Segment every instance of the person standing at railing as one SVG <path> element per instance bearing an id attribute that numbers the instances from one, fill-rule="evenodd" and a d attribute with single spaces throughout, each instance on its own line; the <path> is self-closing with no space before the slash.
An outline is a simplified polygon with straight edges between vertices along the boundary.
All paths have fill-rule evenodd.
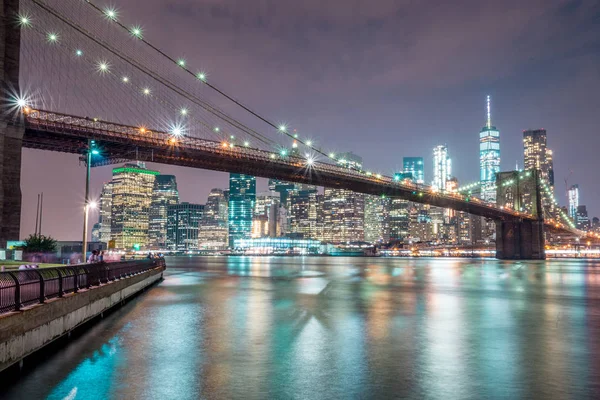
<path id="1" fill-rule="evenodd" d="M 99 262 L 98 253 L 98 251 L 97 250 L 93 250 L 91 255 L 89 257 L 87 261 L 89 263 L 94 263 Z"/>

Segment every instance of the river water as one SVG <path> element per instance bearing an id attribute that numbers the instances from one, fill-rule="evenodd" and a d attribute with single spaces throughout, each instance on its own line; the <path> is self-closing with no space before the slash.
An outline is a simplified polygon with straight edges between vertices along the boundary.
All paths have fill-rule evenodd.
<path id="1" fill-rule="evenodd" d="M 453 259 L 230 257 L 169 258 L 165 280 L 103 319 L 13 383 L 1 382 L 0 397 L 8 399 L 341 399 L 395 398 L 426 399 L 600 399 L 600 263 L 580 260 L 551 260 L 544 262 L 507 262 L 492 260 Z"/>

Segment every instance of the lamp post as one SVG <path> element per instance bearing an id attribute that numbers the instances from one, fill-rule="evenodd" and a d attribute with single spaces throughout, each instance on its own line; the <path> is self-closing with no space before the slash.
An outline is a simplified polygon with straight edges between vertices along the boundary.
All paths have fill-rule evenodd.
<path id="1" fill-rule="evenodd" d="M 91 164 L 92 156 L 99 153 L 96 148 L 96 144 L 94 140 L 88 140 L 88 143 L 86 155 L 86 175 L 85 186 L 84 209 L 83 237 L 82 248 L 82 254 L 84 261 L 87 260 L 87 252 L 88 230 L 88 217 L 90 208 L 95 208 L 95 203 L 91 201 L 89 196 Z"/>

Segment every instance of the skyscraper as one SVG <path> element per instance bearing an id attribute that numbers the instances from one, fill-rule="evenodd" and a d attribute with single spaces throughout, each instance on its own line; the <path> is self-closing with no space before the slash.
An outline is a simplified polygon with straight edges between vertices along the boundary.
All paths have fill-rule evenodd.
<path id="1" fill-rule="evenodd" d="M 290 204 L 288 212 L 289 224 L 289 229 L 291 233 L 295 233 L 301 235 L 305 238 L 315 238 L 317 235 L 317 219 L 318 193 L 316 188 L 312 189 L 304 190 L 295 190 L 290 193 L 289 198 L 289 202 Z"/>
<path id="2" fill-rule="evenodd" d="M 433 154 L 434 158 L 433 165 L 434 178 L 432 184 L 433 188 L 441 191 L 446 190 L 446 182 L 450 179 L 451 175 L 451 160 L 448 154 L 448 149 L 446 145 L 439 145 L 434 148 Z"/>
<path id="3" fill-rule="evenodd" d="M 579 205 L 579 186 L 576 184 L 572 185 L 568 192 L 568 214 L 571 219 L 577 223 L 577 212 Z"/>
<path id="4" fill-rule="evenodd" d="M 588 214 L 586 205 L 580 205 L 577 207 L 576 224 L 577 229 L 586 231 L 590 229 L 590 220 Z"/>
<path id="5" fill-rule="evenodd" d="M 230 173 L 228 220 L 229 230 L 229 241 L 230 245 L 234 244 L 235 239 L 251 238 L 252 223 L 255 205 L 256 189 L 256 178 L 252 176 Z"/>
<path id="6" fill-rule="evenodd" d="M 389 240 L 389 233 L 388 218 L 390 198 L 386 196 L 365 195 L 364 228 L 365 241 L 372 243 L 387 243 Z"/>
<path id="7" fill-rule="evenodd" d="M 155 181 L 152 196 L 152 200 L 149 215 L 149 247 L 155 249 L 167 249 L 167 212 L 170 205 L 178 204 L 179 200 L 179 192 L 178 194 L 176 179 L 174 175 L 157 175 Z"/>
<path id="8" fill-rule="evenodd" d="M 409 174 L 413 177 L 411 178 L 415 183 L 422 184 L 425 182 L 424 175 L 424 161 L 423 157 L 403 157 L 403 174 Z"/>
<path id="9" fill-rule="evenodd" d="M 228 203 L 224 191 L 217 188 L 210 191 L 204 210 L 202 219 L 200 223 L 198 235 L 199 245 L 199 249 L 204 250 L 223 250 L 227 248 L 228 244 Z"/>
<path id="10" fill-rule="evenodd" d="M 100 236 L 100 241 L 108 245 L 111 238 L 111 230 L 112 208 L 112 181 L 104 184 L 102 192 L 100 198 L 99 210 Z"/>
<path id="11" fill-rule="evenodd" d="M 113 169 L 112 190 L 111 225 L 111 240 L 114 240 L 116 249 L 136 249 L 148 247 L 149 210 L 152 199 L 152 194 L 155 179 L 159 172 L 146 169 L 144 162 L 137 163 L 127 163 L 122 167 Z"/>
<path id="12" fill-rule="evenodd" d="M 323 226 L 321 239 L 326 241 L 341 242 L 364 241 L 364 194 L 358 193 L 345 189 L 339 189 L 325 188 L 322 203 L 321 211 Z M 357 169 L 362 169 L 362 158 L 352 153 L 343 153 L 338 155 L 338 164 L 343 167 Z"/>
<path id="13" fill-rule="evenodd" d="M 542 202 L 543 208 L 553 215 L 556 213 L 553 199 L 554 195 L 554 188 L 553 151 L 547 148 L 547 133 L 545 129 L 538 129 L 536 130 L 527 130 L 523 131 L 524 156 L 524 169 L 529 170 L 536 169 L 540 170 L 540 179 L 548 183 L 552 197 L 551 199 L 546 193 L 542 191 Z M 524 209 L 530 212 L 534 207 L 531 203 L 532 195 L 526 191 L 523 196 Z"/>
<path id="14" fill-rule="evenodd" d="M 490 96 L 487 96 L 487 119 L 486 124 L 479 133 L 480 151 L 480 172 L 481 198 L 486 201 L 496 203 L 496 175 L 500 170 L 500 141 L 499 132 L 496 127 L 491 124 L 491 111 Z"/>
<path id="15" fill-rule="evenodd" d="M 204 210 L 204 205 L 183 202 L 179 204 L 172 204 L 167 207 L 167 228 L 166 245 L 169 250 L 176 251 L 184 251 L 197 250 L 199 245 L 198 234 L 200 221 Z"/>

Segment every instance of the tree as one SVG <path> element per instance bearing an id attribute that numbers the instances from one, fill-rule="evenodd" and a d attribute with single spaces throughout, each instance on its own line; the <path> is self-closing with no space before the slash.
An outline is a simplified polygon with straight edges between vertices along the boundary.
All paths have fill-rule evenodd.
<path id="1" fill-rule="evenodd" d="M 32 234 L 25 240 L 25 244 L 23 247 L 24 251 L 29 253 L 42 252 L 46 253 L 49 252 L 55 252 L 57 245 L 57 241 L 49 236 Z"/>

